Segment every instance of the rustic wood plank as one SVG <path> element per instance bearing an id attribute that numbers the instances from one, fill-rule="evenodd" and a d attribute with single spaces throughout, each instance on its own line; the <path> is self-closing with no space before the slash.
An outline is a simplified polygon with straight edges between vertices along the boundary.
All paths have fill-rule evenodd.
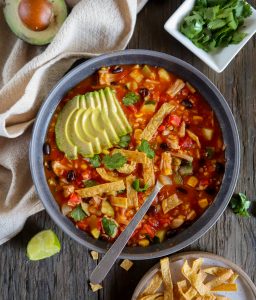
<path id="1" fill-rule="evenodd" d="M 28 220 L 22 232 L 16 237 L 1 247 L 0 258 L 1 275 L 0 280 L 0 299 L 6 300 L 19 299 L 37 300 L 60 299 L 64 300 L 77 299 L 103 300 L 130 299 L 134 289 L 139 280 L 148 269 L 159 260 L 136 261 L 129 273 L 119 268 L 120 260 L 116 263 L 103 284 L 104 289 L 96 294 L 89 291 L 87 283 L 89 275 L 96 264 L 91 258 L 88 250 L 72 240 L 58 228 L 45 212 L 41 212 Z M 234 114 L 240 134 L 242 151 L 240 175 L 236 191 L 245 192 L 251 199 L 255 199 L 256 167 L 256 157 L 254 149 L 256 148 L 256 102 L 255 91 L 256 85 L 255 66 L 256 40 L 252 39 L 223 73 L 218 74 L 211 70 L 201 61 L 167 33 L 163 28 L 164 23 L 182 2 L 177 0 L 151 0 L 139 15 L 134 34 L 128 48 L 151 49 L 168 53 L 189 62 L 201 71 L 213 81 L 226 98 Z M 255 269 L 256 261 L 256 217 L 244 218 L 235 216 L 228 208 L 219 220 L 205 235 L 192 245 L 183 250 L 200 250 L 212 252 L 226 257 L 241 266 L 256 283 L 256 273 Z M 51 258 L 38 262 L 29 262 L 25 255 L 27 242 L 38 231 L 52 227 L 59 237 L 62 245 L 61 253 Z M 249 2 L 256 7 L 256 0 Z"/>

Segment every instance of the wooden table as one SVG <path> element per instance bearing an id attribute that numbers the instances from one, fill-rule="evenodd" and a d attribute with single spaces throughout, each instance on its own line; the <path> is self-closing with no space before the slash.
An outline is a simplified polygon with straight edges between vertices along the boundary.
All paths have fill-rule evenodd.
<path id="1" fill-rule="evenodd" d="M 158 261 L 156 260 L 135 261 L 134 265 L 128 273 L 119 267 L 120 262 L 117 263 L 103 283 L 104 289 L 97 293 L 93 293 L 88 289 L 87 278 L 97 264 L 90 257 L 88 250 L 72 240 L 58 228 L 44 211 L 28 219 L 22 232 L 16 237 L 1 247 L 0 258 L 1 273 L 0 278 L 0 300 L 21 300 L 25 299 L 38 300 L 58 299 L 65 300 L 85 300 L 90 299 L 123 300 L 130 299 L 134 289 L 139 280 L 146 271 Z M 128 48 L 150 49 L 168 53 L 182 59 L 196 67 L 215 83 L 227 100 L 234 114 L 238 126 L 241 142 L 241 169 L 236 191 L 245 192 L 250 199 L 255 199 L 256 176 L 254 172 L 256 164 L 256 156 L 254 152 L 256 145 L 256 69 L 255 65 L 256 53 L 256 39 L 251 39 L 248 43 L 225 71 L 220 74 L 214 72 L 166 32 L 163 28 L 165 22 L 182 2 L 177 0 L 151 0 L 139 15 L 133 37 Z M 231 210 L 227 209 L 216 224 L 201 238 L 185 250 L 201 250 L 215 253 L 231 260 L 243 268 L 256 284 L 256 220 L 254 215 L 249 218 L 239 217 L 233 214 Z M 38 231 L 49 228 L 53 229 L 59 237 L 62 245 L 61 253 L 49 259 L 37 262 L 29 262 L 25 255 L 27 242 Z M 251 4 L 256 8 L 256 0 L 252 0 Z"/>

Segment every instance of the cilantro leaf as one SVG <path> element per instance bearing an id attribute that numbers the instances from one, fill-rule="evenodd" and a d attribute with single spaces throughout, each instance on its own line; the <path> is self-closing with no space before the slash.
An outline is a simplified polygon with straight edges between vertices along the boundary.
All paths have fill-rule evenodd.
<path id="1" fill-rule="evenodd" d="M 111 170 L 119 168 L 123 166 L 127 161 L 126 157 L 125 157 L 120 153 L 116 153 L 111 156 L 109 155 L 105 155 L 103 159 L 103 164 L 104 162 L 105 167 Z"/>
<path id="2" fill-rule="evenodd" d="M 83 183 L 86 188 L 89 187 L 90 187 L 94 186 L 98 184 L 98 182 L 94 180 L 83 180 Z"/>
<path id="3" fill-rule="evenodd" d="M 138 148 L 139 151 L 142 152 L 146 153 L 147 157 L 152 159 L 153 157 L 154 159 L 155 153 L 151 148 L 148 142 L 149 141 L 147 141 L 143 139 L 139 147 Z"/>
<path id="4" fill-rule="evenodd" d="M 90 157 L 89 161 L 94 168 L 100 167 L 101 163 L 100 156 L 98 154 L 94 155 L 91 159 Z"/>
<path id="5" fill-rule="evenodd" d="M 115 237 L 115 236 L 117 233 L 117 224 L 114 220 L 104 217 L 102 219 L 102 225 L 104 230 L 107 235 L 111 237 Z"/>
<path id="6" fill-rule="evenodd" d="M 137 191 L 138 192 L 145 192 L 148 188 L 149 187 L 147 183 L 143 186 L 145 187 L 140 187 L 140 182 L 138 178 L 137 178 L 133 181 L 132 185 L 133 189 Z"/>
<path id="7" fill-rule="evenodd" d="M 133 92 L 130 92 L 126 94 L 122 101 L 124 102 L 122 103 L 126 106 L 130 106 L 133 105 L 138 102 L 140 98 L 138 94 L 137 96 L 137 94 Z"/>
<path id="8" fill-rule="evenodd" d="M 233 195 L 229 204 L 229 205 L 232 209 L 234 213 L 239 215 L 247 217 L 249 216 L 248 209 L 250 206 L 250 201 L 246 196 L 246 195 L 242 193 L 238 193 Z"/>
<path id="9" fill-rule="evenodd" d="M 124 135 L 126 136 L 122 136 L 121 135 L 120 140 L 118 144 L 121 148 L 126 148 L 129 144 L 131 139 L 129 135 Z"/>
<path id="10" fill-rule="evenodd" d="M 75 208 L 74 208 L 70 214 L 70 215 L 75 221 L 79 221 L 83 220 L 86 216 L 85 212 L 82 210 L 81 205 L 79 205 Z"/>

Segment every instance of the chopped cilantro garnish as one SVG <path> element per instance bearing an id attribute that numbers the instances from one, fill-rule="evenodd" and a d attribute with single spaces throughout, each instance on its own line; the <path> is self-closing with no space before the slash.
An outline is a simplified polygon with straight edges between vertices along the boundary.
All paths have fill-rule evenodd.
<path id="1" fill-rule="evenodd" d="M 100 156 L 98 154 L 94 155 L 91 159 L 90 157 L 89 161 L 94 168 L 100 167 L 101 163 Z"/>
<path id="2" fill-rule="evenodd" d="M 232 209 L 234 213 L 239 215 L 247 217 L 249 216 L 248 209 L 250 206 L 250 201 L 246 196 L 246 195 L 242 193 L 238 193 L 233 195 L 229 204 L 229 205 Z"/>
<path id="3" fill-rule="evenodd" d="M 180 31 L 192 41 L 197 47 L 201 48 L 207 52 L 211 51 L 218 47 L 225 47 L 231 44 L 238 44 L 246 35 L 246 33 L 238 31 L 243 24 L 245 19 L 252 14 L 252 10 L 249 4 L 243 0 L 197 0 L 193 9 L 189 16 L 186 16 L 181 24 Z"/>
<path id="4" fill-rule="evenodd" d="M 70 214 L 70 215 L 75 221 L 79 221 L 83 220 L 86 216 L 86 215 L 81 207 L 81 205 L 79 205 L 75 208 L 74 208 Z"/>
<path id="5" fill-rule="evenodd" d="M 111 156 L 109 155 L 105 155 L 103 159 L 103 164 L 104 162 L 105 167 L 111 170 L 119 168 L 123 166 L 127 161 L 126 157 L 125 157 L 120 153 L 116 153 Z"/>
<path id="6" fill-rule="evenodd" d="M 114 220 L 104 217 L 102 219 L 102 225 L 104 230 L 107 235 L 111 237 L 115 237 L 115 236 L 117 232 L 117 224 Z"/>
<path id="7" fill-rule="evenodd" d="M 83 183 L 86 188 L 89 187 L 90 187 L 94 186 L 98 184 L 98 182 L 94 180 L 83 180 Z"/>
<path id="8" fill-rule="evenodd" d="M 125 148 L 129 145 L 131 139 L 129 135 L 124 135 L 126 136 L 122 136 L 121 135 L 120 140 L 118 144 L 120 147 Z"/>
<path id="9" fill-rule="evenodd" d="M 130 106 L 133 105 L 138 102 L 140 98 L 138 94 L 137 96 L 137 94 L 133 92 L 130 92 L 126 94 L 122 101 L 124 102 L 122 103 L 126 106 Z"/>
<path id="10" fill-rule="evenodd" d="M 155 153 L 151 148 L 148 142 L 149 141 L 147 141 L 143 139 L 139 147 L 138 148 L 139 151 L 146 153 L 147 157 L 152 159 L 153 157 L 154 159 Z"/>
<path id="11" fill-rule="evenodd" d="M 149 187 L 147 183 L 143 186 L 145 187 L 140 187 L 140 182 L 138 178 L 137 178 L 133 181 L 132 186 L 134 189 L 135 190 L 138 192 L 145 192 L 148 188 Z"/>

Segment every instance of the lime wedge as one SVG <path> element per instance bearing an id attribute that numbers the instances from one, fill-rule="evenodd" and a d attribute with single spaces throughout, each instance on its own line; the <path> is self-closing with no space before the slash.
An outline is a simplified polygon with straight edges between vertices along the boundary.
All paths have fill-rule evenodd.
<path id="1" fill-rule="evenodd" d="M 39 260 L 50 257 L 51 256 L 59 252 L 61 248 L 61 246 L 57 236 L 56 235 L 52 230 L 45 230 L 36 234 L 29 242 L 27 246 L 27 255 L 29 259 L 34 261 Z"/>

